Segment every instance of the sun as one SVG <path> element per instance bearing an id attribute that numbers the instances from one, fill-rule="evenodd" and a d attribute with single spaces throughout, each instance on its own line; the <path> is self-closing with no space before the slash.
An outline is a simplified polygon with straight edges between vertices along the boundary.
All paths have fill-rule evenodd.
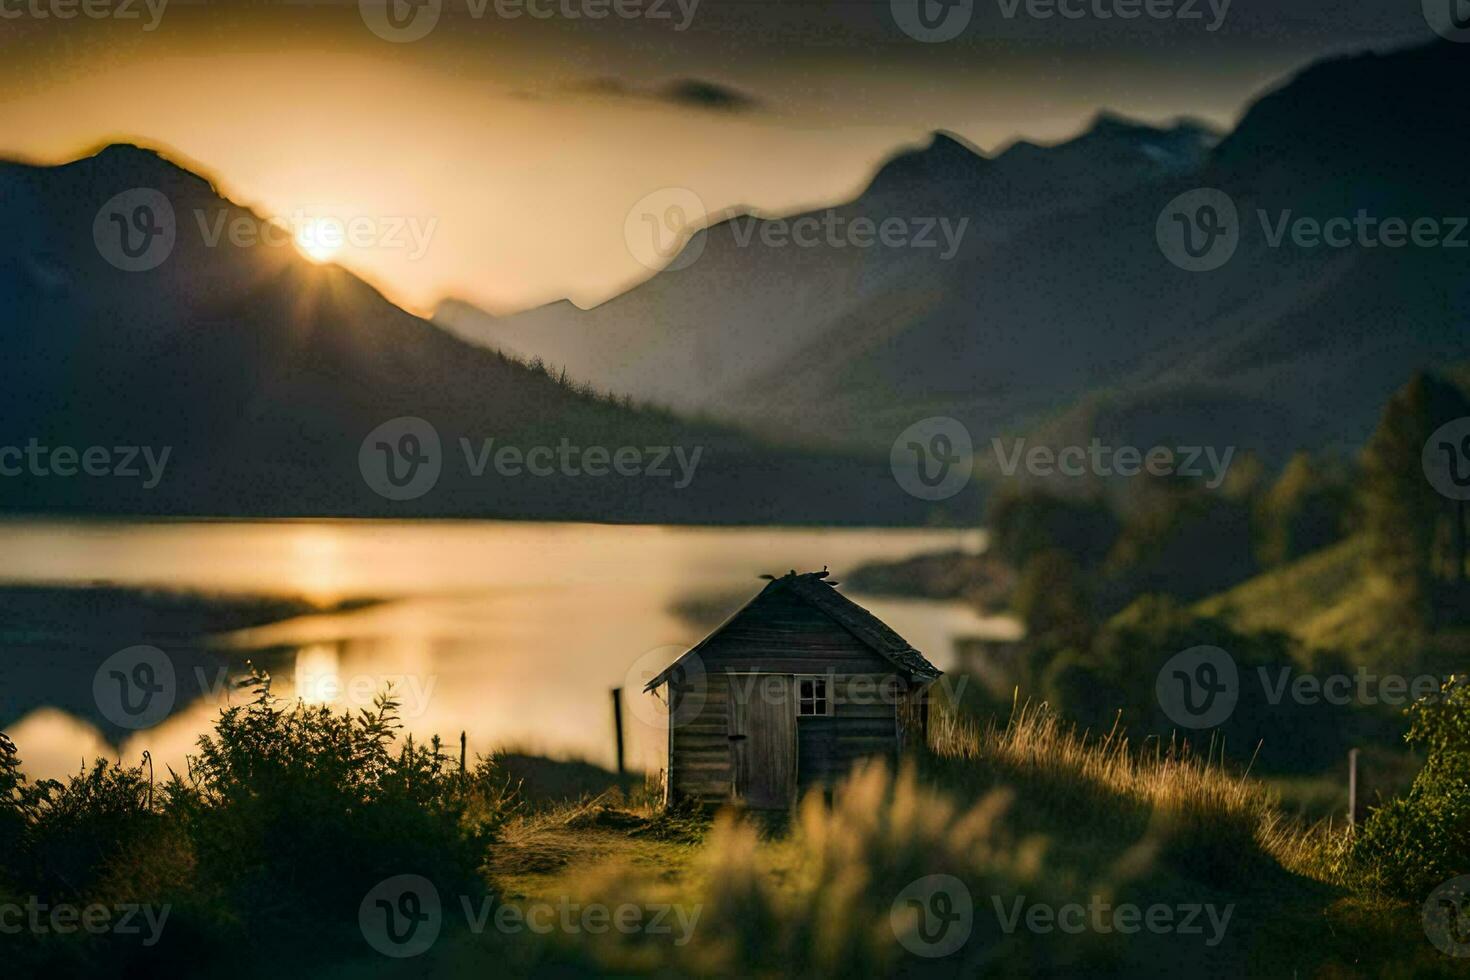
<path id="1" fill-rule="evenodd" d="M 326 262 L 335 256 L 343 245 L 343 228 L 340 222 L 330 218 L 314 218 L 302 224 L 297 230 L 295 237 L 296 246 L 305 256 L 315 262 Z"/>

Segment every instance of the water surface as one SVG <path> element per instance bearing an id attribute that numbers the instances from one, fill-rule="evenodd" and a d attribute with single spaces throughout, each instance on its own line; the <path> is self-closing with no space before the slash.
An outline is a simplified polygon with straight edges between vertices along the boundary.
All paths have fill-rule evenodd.
<path id="1" fill-rule="evenodd" d="M 160 724 L 137 732 L 120 731 L 88 707 L 97 663 L 113 652 L 148 640 L 124 629 L 77 644 L 84 649 L 38 654 L 6 623 L 0 692 L 8 728 L 33 776 L 55 776 L 76 770 L 81 759 L 101 754 L 135 760 L 143 750 L 177 768 L 221 706 L 242 698 L 224 681 L 241 673 L 249 656 L 270 663 L 276 693 L 344 707 L 364 704 L 389 681 L 396 685 L 407 727 L 422 738 L 437 732 L 453 743 L 466 731 L 471 754 L 511 745 L 560 757 L 579 756 L 610 766 L 614 758 L 610 690 L 625 688 L 625 729 L 630 767 L 659 769 L 664 737 L 658 704 L 638 691 L 643 682 L 761 588 L 760 574 L 830 567 L 836 580 L 863 561 L 898 559 L 929 550 L 984 547 L 983 533 L 934 530 L 707 528 L 494 522 L 160 522 L 26 521 L 0 523 L 1 580 L 7 584 L 86 586 L 102 583 L 141 588 L 302 597 L 324 605 L 368 598 L 382 601 L 349 611 L 305 615 L 200 639 L 223 668 L 209 667 L 203 696 L 183 698 Z M 852 594 L 944 669 L 953 661 L 955 638 L 1006 629 L 959 603 L 883 599 Z"/>

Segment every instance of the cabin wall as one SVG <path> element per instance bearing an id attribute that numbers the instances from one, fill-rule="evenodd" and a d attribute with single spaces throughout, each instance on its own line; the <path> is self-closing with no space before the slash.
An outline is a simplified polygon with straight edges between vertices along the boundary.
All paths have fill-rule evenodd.
<path id="1" fill-rule="evenodd" d="M 827 679 L 832 705 L 830 716 L 797 717 L 797 779 L 799 792 L 842 778 L 859 760 L 878 757 L 894 762 L 900 750 L 899 716 L 909 692 L 903 679 L 892 673 L 839 674 L 833 671 L 808 670 L 803 676 L 818 676 Z M 669 737 L 669 789 L 671 801 L 692 800 L 703 803 L 725 802 L 732 798 L 734 769 L 730 727 L 733 685 L 750 685 L 751 696 L 758 697 L 762 677 L 746 673 L 707 673 L 677 712 Z"/>
<path id="2" fill-rule="evenodd" d="M 839 779 L 863 758 L 881 757 L 893 763 L 898 751 L 896 711 L 903 681 L 894 674 L 866 674 L 844 675 L 826 673 L 833 698 L 831 717 L 798 717 L 798 784 L 800 791 Z"/>
<path id="3" fill-rule="evenodd" d="M 797 718 L 797 775 L 799 791 L 841 777 L 860 759 L 878 756 L 894 761 L 900 750 L 900 721 L 911 686 L 895 672 L 893 664 L 810 603 L 780 592 L 757 598 L 702 645 L 681 676 L 696 688 L 688 707 L 679 711 L 669 737 L 669 798 L 673 801 L 725 802 L 732 797 L 733 768 L 730 735 L 732 684 L 753 683 L 749 673 L 828 677 L 833 708 L 831 716 Z"/>
<path id="4" fill-rule="evenodd" d="M 705 674 L 698 682 L 698 688 L 688 694 L 684 705 L 670 703 L 669 769 L 668 780 L 671 802 L 691 799 L 700 802 L 723 802 L 730 798 L 732 786 L 732 760 L 729 736 L 731 701 L 728 677 L 721 674 Z M 667 698 L 670 685 L 666 684 L 661 687 Z"/>

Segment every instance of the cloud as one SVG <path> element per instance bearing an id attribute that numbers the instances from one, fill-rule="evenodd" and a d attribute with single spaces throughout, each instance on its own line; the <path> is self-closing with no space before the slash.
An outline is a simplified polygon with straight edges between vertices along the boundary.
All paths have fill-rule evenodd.
<path id="1" fill-rule="evenodd" d="M 708 112 L 717 112 L 734 114 L 753 112 L 765 108 L 762 100 L 731 87 L 704 79 L 683 78 L 658 86 L 638 87 L 616 78 L 602 77 L 578 82 L 564 87 L 563 91 L 585 96 L 613 99 L 651 102 Z M 541 93 L 521 91 L 515 94 L 520 98 L 535 99 L 543 97 Z"/>
<path id="2" fill-rule="evenodd" d="M 707 110 L 733 112 L 747 112 L 761 107 L 761 102 L 752 96 L 726 86 L 700 79 L 682 79 L 663 87 L 658 94 L 665 100 L 673 103 Z"/>

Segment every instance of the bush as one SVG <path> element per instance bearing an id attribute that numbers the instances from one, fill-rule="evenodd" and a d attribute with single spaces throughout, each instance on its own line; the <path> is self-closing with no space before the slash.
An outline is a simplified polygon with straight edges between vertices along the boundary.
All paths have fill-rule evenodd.
<path id="1" fill-rule="evenodd" d="M 511 808 L 506 788 L 488 761 L 465 773 L 438 746 L 416 745 L 411 737 L 394 751 L 400 725 L 391 691 L 376 698 L 374 709 L 335 715 L 326 706 L 282 705 L 261 681 L 251 704 L 222 711 L 213 736 L 202 737 L 186 778 L 176 776 L 169 786 L 166 811 L 184 830 L 198 862 L 198 887 L 234 911 L 246 931 L 263 928 L 309 940 L 327 923 L 355 928 L 359 900 L 378 881 L 402 873 L 421 874 L 444 893 L 472 895 L 484 890 L 479 872 L 493 838 Z M 305 907 L 314 911 L 309 920 L 298 913 Z"/>
<path id="2" fill-rule="evenodd" d="M 1348 884 L 1378 894 L 1418 901 L 1441 882 L 1470 872 L 1470 679 L 1460 675 L 1447 681 L 1440 692 L 1418 702 L 1409 709 L 1411 722 L 1406 741 L 1423 747 L 1429 756 L 1406 796 L 1394 799 L 1375 810 L 1356 837 L 1344 863 L 1344 878 Z"/>
<path id="3" fill-rule="evenodd" d="M 27 820 L 28 807 L 27 780 L 21 770 L 16 745 L 6 736 L 0 733 L 0 861 L 8 862 L 14 856 Z M 0 863 L 0 873 L 4 872 L 5 866 Z"/>
<path id="4" fill-rule="evenodd" d="M 0 901 L 20 907 L 27 922 L 33 914 L 45 926 L 35 931 L 12 932 L 5 937 L 6 965 L 17 974 L 94 975 L 107 968 L 120 977 L 131 975 L 152 952 L 141 948 L 136 936 L 110 931 L 95 935 L 81 929 L 62 934 L 50 915 L 61 904 L 80 910 L 98 906 L 114 910 L 126 904 L 159 906 L 171 903 L 185 864 L 171 859 L 166 822 L 153 803 L 152 785 L 141 768 L 127 768 L 100 759 L 64 783 L 49 779 L 32 784 L 23 774 L 17 748 L 9 739 L 0 735 Z"/>
<path id="5" fill-rule="evenodd" d="M 131 769 L 100 759 L 64 784 L 49 779 L 30 788 L 25 831 L 9 860 L 10 880 L 18 887 L 65 902 L 91 897 L 112 897 L 106 884 L 121 862 L 127 861 L 126 846 L 155 838 L 160 831 L 160 815 L 150 807 L 150 787 L 140 769 Z"/>
<path id="6" fill-rule="evenodd" d="M 255 956 L 306 964 L 345 950 L 362 950 L 357 914 L 364 895 L 382 880 L 401 874 L 421 875 L 447 895 L 478 897 L 485 891 L 480 868 L 514 801 L 497 769 L 487 761 L 465 772 L 439 748 L 396 738 L 401 728 L 391 690 L 356 715 L 272 698 L 267 677 L 256 674 L 253 701 L 223 711 L 183 775 L 175 774 L 155 792 L 152 772 L 101 761 L 66 782 L 27 783 L 12 743 L 0 738 L 0 892 L 31 896 L 46 904 L 134 903 L 167 909 L 167 927 L 156 946 L 146 949 L 112 936 L 27 936 L 16 952 L 21 962 L 55 970 L 106 968 L 114 974 L 164 972 L 207 957 L 219 972 L 260 966 Z"/>

